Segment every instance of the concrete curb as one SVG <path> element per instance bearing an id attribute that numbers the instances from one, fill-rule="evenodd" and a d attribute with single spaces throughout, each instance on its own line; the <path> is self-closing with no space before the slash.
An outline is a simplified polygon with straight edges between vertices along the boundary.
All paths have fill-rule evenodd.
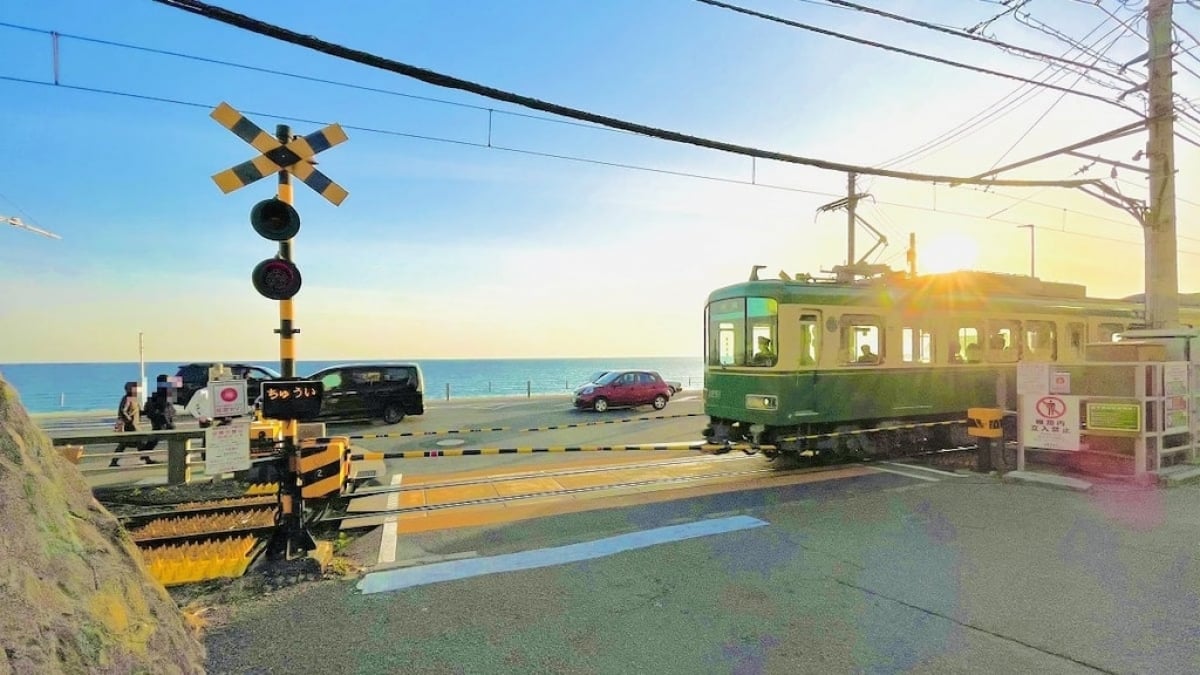
<path id="1" fill-rule="evenodd" d="M 1196 482 L 1200 482 L 1200 466 L 1185 466 L 1183 467 L 1173 467 L 1160 471 L 1158 475 L 1158 482 L 1165 487 L 1174 487 Z"/>

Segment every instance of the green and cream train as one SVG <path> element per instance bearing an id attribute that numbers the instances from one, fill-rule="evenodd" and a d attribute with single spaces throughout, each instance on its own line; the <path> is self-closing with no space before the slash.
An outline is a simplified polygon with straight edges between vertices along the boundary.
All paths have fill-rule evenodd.
<path id="1" fill-rule="evenodd" d="M 1031 277 L 981 272 L 959 272 L 916 276 L 891 273 L 864 279 L 829 281 L 810 278 L 747 281 L 711 292 L 705 311 L 705 413 L 710 419 L 704 435 L 711 443 L 746 442 L 772 447 L 768 452 L 834 451 L 870 454 L 888 449 L 872 447 L 871 435 L 845 432 L 907 425 L 910 431 L 887 433 L 888 443 L 958 445 L 968 442 L 963 426 L 931 424 L 911 429 L 912 424 L 963 420 L 969 406 L 994 406 L 1002 396 L 1008 409 L 1015 408 L 1016 363 L 1021 359 L 1073 364 L 1082 362 L 1086 343 L 1111 341 L 1123 331 L 1140 326 L 1144 308 L 1138 301 L 1088 298 L 1082 285 L 1047 282 Z M 1200 325 L 1200 307 L 1180 307 L 1184 324 Z"/>

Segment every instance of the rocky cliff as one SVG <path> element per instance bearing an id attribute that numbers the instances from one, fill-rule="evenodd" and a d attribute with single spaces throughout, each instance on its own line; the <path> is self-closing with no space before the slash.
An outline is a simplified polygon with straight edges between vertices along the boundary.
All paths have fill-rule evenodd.
<path id="1" fill-rule="evenodd" d="M 204 648 L 189 632 L 175 602 L 147 572 L 138 551 L 110 513 L 95 501 L 77 468 L 60 457 L 46 436 L 31 422 L 14 389 L 0 377 L 0 648 L 0 674 L 95 673 L 203 673 Z"/>

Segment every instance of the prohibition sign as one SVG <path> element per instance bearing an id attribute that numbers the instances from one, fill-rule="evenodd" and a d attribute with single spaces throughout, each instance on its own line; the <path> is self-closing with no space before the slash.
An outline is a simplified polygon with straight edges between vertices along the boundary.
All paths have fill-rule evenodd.
<path id="1" fill-rule="evenodd" d="M 1036 404 L 1036 408 L 1038 413 L 1045 418 L 1054 419 L 1060 418 L 1065 415 L 1067 411 L 1067 407 L 1062 399 L 1052 396 L 1047 396 L 1039 399 Z"/>

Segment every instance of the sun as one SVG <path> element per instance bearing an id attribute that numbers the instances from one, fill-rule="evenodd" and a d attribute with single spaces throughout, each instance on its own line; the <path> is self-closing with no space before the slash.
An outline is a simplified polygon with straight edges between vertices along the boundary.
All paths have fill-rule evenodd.
<path id="1" fill-rule="evenodd" d="M 972 237 L 956 233 L 938 234 L 924 242 L 917 240 L 917 268 L 919 273 L 938 273 L 973 269 L 977 262 L 979 250 L 977 242 Z"/>

